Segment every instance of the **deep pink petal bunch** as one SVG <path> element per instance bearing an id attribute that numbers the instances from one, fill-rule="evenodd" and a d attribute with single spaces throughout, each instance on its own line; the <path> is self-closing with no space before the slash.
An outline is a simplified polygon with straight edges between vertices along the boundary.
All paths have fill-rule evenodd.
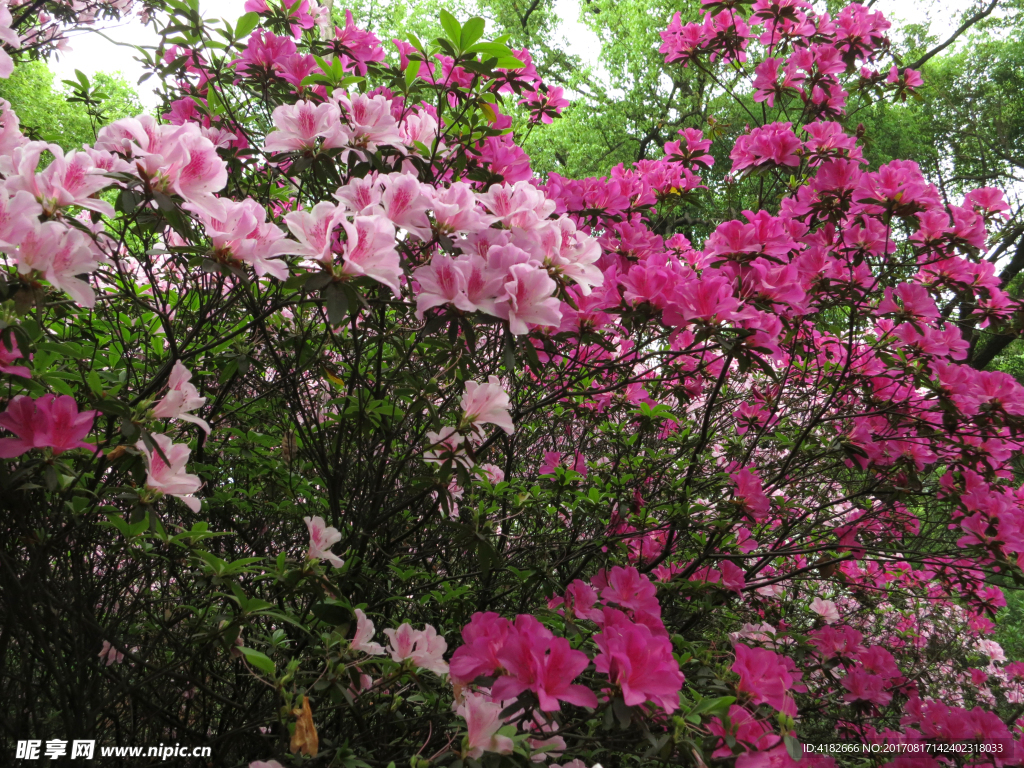
<path id="1" fill-rule="evenodd" d="M 70 396 L 43 395 L 36 400 L 21 394 L 9 400 L 5 411 L 0 414 L 0 426 L 15 434 L 15 438 L 0 439 L 0 458 L 14 458 L 36 448 L 49 448 L 56 455 L 78 448 L 85 448 L 95 453 L 98 447 L 83 440 L 91 432 L 97 411 L 79 411 L 76 401 Z"/>

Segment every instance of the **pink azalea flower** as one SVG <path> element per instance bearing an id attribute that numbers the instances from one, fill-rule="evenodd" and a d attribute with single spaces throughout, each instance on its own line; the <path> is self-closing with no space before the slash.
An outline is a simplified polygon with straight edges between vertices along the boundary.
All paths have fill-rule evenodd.
<path id="1" fill-rule="evenodd" d="M 174 444 L 169 436 L 161 434 L 152 434 L 151 438 L 163 453 L 163 458 L 158 451 L 150 451 L 142 439 L 134 446 L 144 455 L 148 470 L 145 486 L 166 495 L 176 496 L 194 512 L 199 512 L 202 503 L 195 495 L 202 486 L 202 482 L 198 476 L 187 474 L 185 470 L 191 451 L 187 444 Z"/>
<path id="2" fill-rule="evenodd" d="M 496 680 L 492 688 L 492 694 L 496 699 L 505 700 L 513 699 L 525 690 L 530 690 L 537 694 L 541 711 L 558 711 L 562 701 L 590 708 L 597 708 L 596 695 L 584 686 L 571 683 L 588 666 L 589 660 L 585 653 L 571 649 L 568 639 L 555 637 L 530 614 L 519 615 L 497 656 L 507 673 Z"/>
<path id="3" fill-rule="evenodd" d="M 554 117 L 560 116 L 562 109 L 571 103 L 563 97 L 563 88 L 559 87 L 548 88 L 543 85 L 518 103 L 528 105 L 531 112 L 531 122 L 542 122 L 546 124 L 551 124 Z"/>
<path id="4" fill-rule="evenodd" d="M 80 275 L 94 272 L 105 259 L 102 255 L 98 254 L 91 238 L 80 230 L 68 229 L 52 255 L 52 260 L 44 275 L 45 279 L 58 289 L 67 292 L 80 306 L 91 308 L 95 306 L 95 293 L 88 283 L 79 278 Z"/>
<path id="5" fill-rule="evenodd" d="M 398 130 L 398 124 L 391 111 L 391 102 L 384 96 L 379 94 L 372 96 L 359 93 L 349 96 L 337 90 L 335 96 L 351 131 L 350 143 L 354 146 L 363 147 L 374 153 L 380 145 L 402 146 L 402 138 Z"/>
<path id="6" fill-rule="evenodd" d="M 480 163 L 508 183 L 519 183 L 528 182 L 533 176 L 529 157 L 523 149 L 517 145 L 511 135 L 489 136 L 482 142 L 480 152 Z"/>
<path id="7" fill-rule="evenodd" d="M 277 74 L 281 62 L 296 53 L 295 43 L 287 37 L 275 35 L 263 29 L 257 29 L 248 39 L 246 48 L 238 59 L 233 60 L 230 64 L 235 67 L 239 75 L 250 77 L 254 77 L 264 74 Z"/>
<path id="8" fill-rule="evenodd" d="M 490 423 L 499 427 L 509 434 L 514 433 L 514 425 L 510 416 L 510 400 L 496 376 L 490 375 L 487 383 L 483 384 L 473 381 L 467 381 L 461 404 L 464 422 L 473 425 L 478 430 L 481 425 Z"/>
<path id="9" fill-rule="evenodd" d="M 993 640 L 981 639 L 976 642 L 975 646 L 978 650 L 986 655 L 994 662 L 1002 662 L 1006 660 L 1004 648 L 997 642 Z"/>
<path id="10" fill-rule="evenodd" d="M 869 673 L 864 669 L 859 667 L 850 670 L 841 682 L 843 686 L 849 692 L 844 695 L 844 700 L 850 702 L 861 700 L 867 701 L 883 707 L 891 702 L 892 694 L 885 690 L 885 681 L 881 676 Z"/>
<path id="11" fill-rule="evenodd" d="M 545 253 L 545 266 L 564 278 L 570 279 L 579 285 L 581 293 L 586 297 L 591 294 L 593 288 L 604 284 L 604 275 L 596 264 L 602 254 L 600 243 L 596 239 L 578 231 L 571 219 L 563 217 L 536 232 Z"/>
<path id="12" fill-rule="evenodd" d="M 31 372 L 28 367 L 12 365 L 15 360 L 25 358 L 19 349 L 16 337 L 10 335 L 10 348 L 0 339 L 0 372 L 25 378 L 31 378 Z"/>
<path id="13" fill-rule="evenodd" d="M 497 316 L 509 321 L 510 331 L 515 335 L 523 335 L 529 333 L 530 325 L 558 327 L 561 322 L 560 302 L 554 295 L 557 287 L 546 271 L 529 264 L 516 264 L 509 268 L 509 278 L 504 287 L 505 294 L 498 299 L 495 310 Z"/>
<path id="14" fill-rule="evenodd" d="M 476 195 L 478 200 L 500 220 L 504 226 L 532 230 L 538 229 L 555 210 L 556 203 L 545 196 L 544 192 L 535 187 L 527 181 L 519 181 L 514 184 L 492 185 L 486 193 Z"/>
<path id="15" fill-rule="evenodd" d="M 70 229 L 55 221 L 47 221 L 33 226 L 32 230 L 23 238 L 15 254 L 19 273 L 25 275 L 37 272 L 57 289 L 64 290 L 82 306 L 92 308 L 95 304 L 95 295 L 91 287 L 77 276 L 96 270 L 99 266 L 90 237 L 77 229 Z"/>
<path id="16" fill-rule="evenodd" d="M 733 319 L 740 304 L 734 296 L 732 281 L 723 275 L 712 274 L 698 278 L 694 277 L 681 281 L 675 286 L 664 314 L 665 323 L 678 326 L 687 325 L 693 320 L 719 324 Z"/>
<path id="17" fill-rule="evenodd" d="M 466 277 L 455 260 L 445 253 L 438 252 L 433 255 L 430 263 L 419 267 L 413 272 L 419 291 L 416 296 L 416 317 L 422 320 L 425 311 L 448 303 L 465 312 L 474 312 L 479 308 L 468 299 Z"/>
<path id="18" fill-rule="evenodd" d="M 447 643 L 444 637 L 438 634 L 435 628 L 427 623 L 420 634 L 416 642 L 412 653 L 410 657 L 418 668 L 426 669 L 438 675 L 443 675 L 449 672 L 448 663 L 443 660 L 443 655 L 447 649 Z"/>
<path id="19" fill-rule="evenodd" d="M 393 660 L 399 663 L 410 658 L 418 668 L 423 668 L 440 675 L 447 674 L 450 669 L 442 657 L 447 648 L 447 644 L 443 636 L 438 635 L 435 628 L 428 624 L 422 631 L 414 630 L 410 624 L 404 622 L 397 630 L 389 628 L 384 630 L 390 641 L 389 649 Z"/>
<path id="20" fill-rule="evenodd" d="M 767 703 L 778 711 L 792 716 L 796 714 L 795 702 L 789 692 L 794 689 L 797 678 L 792 660 L 765 649 L 753 648 L 738 643 L 735 647 L 736 660 L 730 669 L 741 677 L 736 690 L 750 693 L 755 703 Z"/>
<path id="21" fill-rule="evenodd" d="M 412 624 L 404 623 L 396 630 L 391 628 L 387 628 L 383 631 L 388 637 L 390 641 L 389 649 L 393 660 L 399 662 L 411 657 L 415 644 L 419 638 L 420 632 L 413 629 Z"/>
<path id="22" fill-rule="evenodd" d="M 1010 205 L 1005 201 L 1003 191 L 992 187 L 981 187 L 968 192 L 965 196 L 965 204 L 988 216 L 997 216 L 1009 220 Z"/>
<path id="23" fill-rule="evenodd" d="M 548 602 L 548 608 L 554 608 L 560 605 L 564 605 L 566 609 L 571 611 L 576 618 L 596 620 L 601 616 L 601 611 L 595 609 L 594 606 L 598 598 L 597 592 L 589 584 L 577 578 L 567 586 L 564 598 L 554 598 Z"/>
<path id="24" fill-rule="evenodd" d="M 325 201 L 316 204 L 310 211 L 301 210 L 288 213 L 284 218 L 286 224 L 299 244 L 289 243 L 290 247 L 287 253 L 306 257 L 330 266 L 333 262 L 332 249 L 332 236 L 334 228 L 344 219 L 344 212 L 332 203 Z"/>
<path id="25" fill-rule="evenodd" d="M 18 436 L 0 440 L 0 458 L 11 458 L 19 456 L 34 448 L 51 448 L 56 455 L 77 448 L 85 448 L 95 453 L 97 447 L 82 440 L 92 429 L 96 411 L 79 412 L 77 404 L 72 397 L 47 394 L 35 400 L 26 396 L 18 395 L 10 401 L 5 412 L 0 415 L 0 425 Z"/>
<path id="26" fill-rule="evenodd" d="M 656 589 L 647 576 L 642 574 L 634 567 L 625 568 L 616 565 L 608 575 L 608 585 L 602 589 L 601 596 L 604 601 L 634 612 L 634 617 L 644 614 L 660 619 L 661 607 L 656 596 Z"/>
<path id="27" fill-rule="evenodd" d="M 389 287 L 396 296 L 401 296 L 401 282 L 403 275 L 397 250 L 394 224 L 384 215 L 372 215 L 370 216 L 356 216 L 352 224 L 343 219 L 341 223 L 347 234 L 347 240 L 343 254 L 343 273 L 350 275 L 365 275 Z"/>
<path id="28" fill-rule="evenodd" d="M 425 436 L 431 449 L 424 453 L 424 460 L 429 463 L 436 464 L 442 464 L 446 461 L 454 461 L 469 469 L 473 466 L 473 462 L 466 452 L 465 438 L 450 426 L 444 426 L 439 433 L 430 431 L 426 432 Z"/>
<path id="29" fill-rule="evenodd" d="M 346 53 L 341 55 L 346 67 L 352 66 L 359 75 L 363 76 L 367 74 L 367 63 L 382 61 L 385 57 L 385 53 L 380 44 L 380 40 L 372 33 L 355 25 L 351 11 L 346 9 L 345 13 L 346 23 L 345 28 L 335 27 L 334 32 L 335 43 L 341 47 Z M 330 38 L 329 20 L 330 6 L 325 4 L 321 9 L 321 13 L 326 12 L 327 21 L 324 25 Z"/>
<path id="30" fill-rule="evenodd" d="M 657 704 L 669 714 L 679 707 L 678 699 L 684 678 L 672 653 L 672 642 L 666 637 L 654 635 L 647 626 L 630 622 L 623 614 L 612 609 L 605 609 L 606 617 L 616 617 L 614 622 L 606 621 L 603 631 L 593 638 L 601 652 L 594 660 L 597 671 L 608 675 L 610 682 L 620 688 L 626 705 L 636 706 L 649 702 Z"/>
<path id="31" fill-rule="evenodd" d="M 83 442 L 83 438 L 91 431 L 97 410 L 79 412 L 77 402 L 70 396 L 46 395 L 36 400 L 36 412 L 38 420 L 35 436 L 35 447 L 51 447 L 56 455 L 77 448 L 85 448 L 95 453 L 98 449 L 94 446 Z"/>
<path id="32" fill-rule="evenodd" d="M 810 610 L 822 617 L 826 624 L 833 624 L 839 621 L 840 617 L 839 611 L 835 603 L 828 600 L 824 600 L 819 597 L 815 597 L 810 604 Z"/>
<path id="33" fill-rule="evenodd" d="M 200 127 L 192 122 L 177 126 L 158 123 L 151 115 L 141 115 L 135 118 L 126 118 L 116 121 L 100 130 L 94 145 L 96 149 L 117 152 L 130 156 L 145 174 L 151 178 L 154 187 L 169 193 L 173 192 L 207 211 L 212 217 L 219 218 L 224 215 L 222 203 L 212 194 L 224 188 L 228 177 L 226 162 L 218 156 L 214 143 L 204 136 Z"/>
<path id="34" fill-rule="evenodd" d="M 307 557 L 311 559 L 325 560 L 329 562 L 336 568 L 342 567 L 345 563 L 341 558 L 328 550 L 341 540 L 341 534 L 334 526 L 328 527 L 321 516 L 303 517 L 310 535 L 310 546 Z"/>
<path id="35" fill-rule="evenodd" d="M 17 149 L 25 145 L 29 140 L 20 131 L 20 122 L 18 117 L 11 108 L 10 102 L 0 99 L 0 122 L 2 126 L 0 130 L 0 156 L 9 156 Z"/>
<path id="36" fill-rule="evenodd" d="M 335 148 L 345 146 L 349 137 L 347 129 L 340 123 L 341 115 L 338 106 L 331 102 L 316 104 L 304 100 L 291 105 L 282 105 L 275 108 L 272 117 L 276 130 L 269 132 L 264 143 L 267 152 L 285 152 L 315 149 L 319 139 L 323 139 L 323 148 Z"/>
<path id="37" fill-rule="evenodd" d="M 337 199 L 352 213 L 370 215 L 381 211 L 380 205 L 382 198 L 380 183 L 376 173 L 373 172 L 364 177 L 352 178 L 332 195 Z"/>
<path id="38" fill-rule="evenodd" d="M 863 649 L 861 645 L 863 635 L 856 630 L 845 626 L 835 627 L 827 626 L 809 633 L 811 637 L 810 643 L 815 646 L 824 657 L 842 656 L 850 657 L 860 653 Z"/>
<path id="39" fill-rule="evenodd" d="M 762 521 L 766 519 L 770 510 L 770 501 L 763 491 L 761 481 L 755 470 L 745 468 L 729 474 L 734 484 L 734 493 L 736 497 L 750 513 L 755 521 Z"/>
<path id="40" fill-rule="evenodd" d="M 11 27 L 13 18 L 6 4 L 0 10 L 0 39 L 14 50 L 21 48 L 21 38 Z M 0 78 L 6 79 L 10 77 L 14 69 L 14 62 L 10 55 L 7 51 L 0 48 Z"/>
<path id="41" fill-rule="evenodd" d="M 104 640 L 101 650 L 98 655 L 101 661 L 105 661 L 106 666 L 110 666 L 115 663 L 122 663 L 124 654 L 111 645 L 109 641 Z"/>
<path id="42" fill-rule="evenodd" d="M 355 614 L 357 618 L 357 624 L 355 632 L 350 644 L 350 649 L 371 655 L 382 655 L 386 652 L 381 645 L 371 641 L 374 634 L 374 626 L 373 622 L 369 620 L 361 609 L 355 609 Z"/>
<path id="43" fill-rule="evenodd" d="M 432 237 L 431 225 L 426 213 L 431 208 L 431 197 L 424 193 L 423 186 L 415 175 L 400 173 L 393 173 L 382 177 L 384 190 L 381 201 L 387 218 L 398 227 L 402 228 L 420 240 L 430 241 Z"/>
<path id="44" fill-rule="evenodd" d="M 465 279 L 465 293 L 470 305 L 490 315 L 497 316 L 496 303 L 499 293 L 503 292 L 503 287 L 506 277 L 506 273 L 492 268 L 483 257 L 475 253 L 464 254 L 456 258 L 456 265 L 462 273 Z"/>
<path id="45" fill-rule="evenodd" d="M 417 152 L 422 152 L 414 146 L 418 142 L 430 150 L 438 136 L 438 125 L 434 116 L 425 111 L 417 113 L 409 113 L 399 125 L 399 132 L 403 142 L 406 146 Z M 443 151 L 444 143 L 440 142 L 438 146 L 439 151 Z"/>
<path id="46" fill-rule="evenodd" d="M 939 312 L 932 297 L 925 286 L 918 283 L 913 284 L 905 283 L 899 283 L 894 292 L 889 286 L 884 289 L 884 297 L 877 309 L 878 314 L 895 314 L 900 317 L 905 317 L 917 321 L 933 321 L 939 319 Z M 897 297 L 903 304 L 902 308 L 894 301 Z"/>
<path id="47" fill-rule="evenodd" d="M 0 247 L 10 248 L 19 244 L 32 232 L 39 216 L 43 213 L 42 207 L 29 192 L 23 190 L 12 194 L 6 186 L 0 186 Z"/>
<path id="48" fill-rule="evenodd" d="M 857 655 L 858 659 L 863 666 L 871 672 L 879 675 L 888 680 L 901 677 L 900 671 L 892 654 L 884 648 L 876 645 L 868 648 Z"/>
<path id="49" fill-rule="evenodd" d="M 216 255 L 238 260 L 250 264 L 258 277 L 268 274 L 278 279 L 286 279 L 288 275 L 288 265 L 276 257 L 293 253 L 294 242 L 285 239 L 283 231 L 274 224 L 266 221 L 266 209 L 251 197 L 238 202 L 224 199 L 222 209 L 224 214 L 219 218 L 212 217 L 203 207 L 187 202 L 183 207 L 196 213 L 202 222 L 211 241 Z"/>
<path id="50" fill-rule="evenodd" d="M 114 216 L 114 210 L 110 203 L 93 197 L 96 193 L 112 184 L 113 180 L 105 176 L 106 169 L 97 167 L 93 157 L 87 152 L 72 152 L 66 156 L 60 146 L 51 144 L 46 147 L 53 156 L 52 162 L 41 172 L 35 173 L 35 169 L 24 168 L 21 175 L 8 179 L 7 186 L 12 192 L 22 190 L 30 192 L 49 215 L 60 209 L 74 205 L 99 212 L 107 216 Z"/>
<path id="51" fill-rule="evenodd" d="M 555 470 L 561 466 L 561 452 L 547 451 L 543 453 L 543 462 L 538 469 L 538 474 L 543 475 L 554 474 Z"/>
<path id="52" fill-rule="evenodd" d="M 485 214 L 480 208 L 471 187 L 464 182 L 454 182 L 450 186 L 432 191 L 432 206 L 438 228 L 445 233 L 463 233 L 476 232 L 486 229 L 495 221 L 495 217 Z"/>
<path id="53" fill-rule="evenodd" d="M 453 681 L 460 684 L 466 684 L 481 676 L 490 676 L 502 665 L 497 655 L 503 647 L 508 635 L 513 628 L 511 621 L 493 612 L 479 612 L 473 614 L 469 623 L 461 630 L 464 644 L 455 650 L 450 663 L 450 673 Z"/>
<path id="54" fill-rule="evenodd" d="M 190 383 L 192 375 L 179 359 L 174 362 L 168 381 L 168 393 L 153 407 L 152 414 L 154 418 L 172 419 L 177 418 L 196 424 L 208 434 L 212 431 L 208 422 L 188 412 L 201 408 L 206 402 L 206 397 L 200 397 L 195 386 Z"/>
<path id="55" fill-rule="evenodd" d="M 220 158 L 213 143 L 203 135 L 198 126 L 190 123 L 180 127 L 183 131 L 176 139 L 174 150 L 160 169 L 160 177 L 165 179 L 168 187 L 187 201 L 201 207 L 217 219 L 223 217 L 223 203 L 212 194 L 223 189 L 227 182 L 228 175 L 226 162 Z"/>
<path id="56" fill-rule="evenodd" d="M 496 465 L 490 464 L 483 464 L 478 467 L 478 469 L 488 481 L 491 485 L 496 485 L 504 480 L 505 476 L 504 471 Z"/>
<path id="57" fill-rule="evenodd" d="M 799 166 L 800 162 L 798 154 L 802 148 L 802 143 L 792 130 L 792 123 L 774 123 L 754 128 L 749 134 L 739 135 L 730 156 L 733 161 L 732 171 L 737 172 L 751 167 L 770 166 Z"/>
<path id="58" fill-rule="evenodd" d="M 17 438 L 7 438 L 0 440 L 0 458 L 13 458 L 21 455 L 35 447 L 35 436 L 36 404 L 30 397 L 20 395 L 13 398 L 8 404 L 4 413 L 0 414 L 0 426 L 14 433 Z"/>
<path id="59" fill-rule="evenodd" d="M 455 711 L 466 720 L 468 730 L 467 743 L 468 749 L 464 757 L 479 759 L 486 751 L 501 754 L 512 754 L 514 747 L 514 741 L 508 736 L 498 735 L 498 731 L 505 725 L 499 716 L 503 708 L 501 703 L 488 701 L 484 696 L 472 693 L 466 693 L 462 703 Z"/>
<path id="60" fill-rule="evenodd" d="M 722 560 L 721 565 L 722 583 L 726 588 L 741 595 L 745 582 L 745 573 L 743 569 L 729 560 Z"/>

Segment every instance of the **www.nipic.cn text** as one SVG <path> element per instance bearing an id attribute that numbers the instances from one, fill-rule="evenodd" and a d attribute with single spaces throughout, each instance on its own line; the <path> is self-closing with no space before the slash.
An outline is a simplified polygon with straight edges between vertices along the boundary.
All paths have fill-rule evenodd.
<path id="1" fill-rule="evenodd" d="M 72 740 L 51 739 L 46 741 L 38 740 L 21 740 L 17 742 L 15 758 L 21 760 L 57 759 L 62 758 L 92 760 L 96 758 L 97 749 L 95 740 Z M 186 757 L 211 757 L 211 747 L 191 747 L 178 744 L 166 745 L 161 743 L 157 746 L 101 746 L 98 750 L 100 757 L 146 757 L 163 759 Z"/>

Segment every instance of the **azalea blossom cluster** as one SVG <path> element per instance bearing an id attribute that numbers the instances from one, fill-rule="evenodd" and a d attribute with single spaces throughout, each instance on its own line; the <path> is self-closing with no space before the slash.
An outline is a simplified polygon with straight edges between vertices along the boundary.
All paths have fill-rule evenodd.
<path id="1" fill-rule="evenodd" d="M 666 61 L 698 66 L 718 61 L 745 64 L 754 45 L 762 52 L 753 68 L 753 100 L 774 108 L 799 98 L 805 115 L 824 118 L 844 114 L 849 93 L 840 77 L 856 73 L 858 77 L 851 87 L 884 87 L 903 100 L 924 82 L 918 72 L 893 66 L 888 72 L 880 73 L 868 67 L 888 50 L 890 22 L 880 13 L 856 2 L 846 7 L 833 18 L 829 12 L 818 12 L 806 1 L 757 0 L 753 2 L 723 3 L 716 0 L 702 0 L 706 10 L 703 22 L 682 23 L 681 15 L 677 12 L 667 30 L 661 33 L 663 41 L 660 52 L 666 54 Z M 750 16 L 746 18 L 739 9 L 749 5 Z"/>
<path id="2" fill-rule="evenodd" d="M 479 757 L 483 752 L 512 753 L 512 737 L 498 733 L 509 724 L 531 732 L 530 748 L 542 751 L 533 759 L 542 760 L 565 751 L 566 741 L 556 734 L 559 725 L 548 713 L 560 711 L 563 703 L 590 709 L 598 708 L 599 697 L 591 687 L 573 682 L 593 663 L 595 671 L 608 677 L 599 690 L 604 701 L 618 696 L 628 706 L 649 706 L 670 714 L 678 708 L 678 696 L 684 678 L 672 653 L 672 644 L 660 619 L 661 611 L 652 582 L 635 569 L 615 566 L 609 573 L 599 572 L 589 583 L 576 579 L 563 595 L 549 601 L 549 608 L 564 606 L 559 612 L 595 625 L 599 631 L 592 638 L 597 652 L 592 659 L 584 651 L 574 649 L 566 637 L 557 637 L 533 615 L 521 614 L 513 622 L 493 612 L 476 613 L 462 631 L 464 644 L 454 651 L 450 664 L 451 679 L 462 702 L 458 711 L 468 723 L 466 748 L 470 757 Z M 515 710 L 514 703 L 525 707 L 503 718 L 498 714 Z M 528 717 L 526 706 L 533 701 L 535 708 Z M 548 738 L 536 739 L 533 731 Z"/>

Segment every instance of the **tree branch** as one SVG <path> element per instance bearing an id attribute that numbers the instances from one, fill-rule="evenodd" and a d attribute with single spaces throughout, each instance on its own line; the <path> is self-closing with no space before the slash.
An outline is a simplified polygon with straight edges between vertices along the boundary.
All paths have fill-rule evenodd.
<path id="1" fill-rule="evenodd" d="M 992 13 L 998 4 L 999 0 L 992 0 L 992 2 L 983 10 L 973 16 L 961 25 L 945 42 L 934 48 L 908 67 L 916 70 L 933 57 L 947 48 L 962 34 L 975 24 L 987 17 Z"/>

